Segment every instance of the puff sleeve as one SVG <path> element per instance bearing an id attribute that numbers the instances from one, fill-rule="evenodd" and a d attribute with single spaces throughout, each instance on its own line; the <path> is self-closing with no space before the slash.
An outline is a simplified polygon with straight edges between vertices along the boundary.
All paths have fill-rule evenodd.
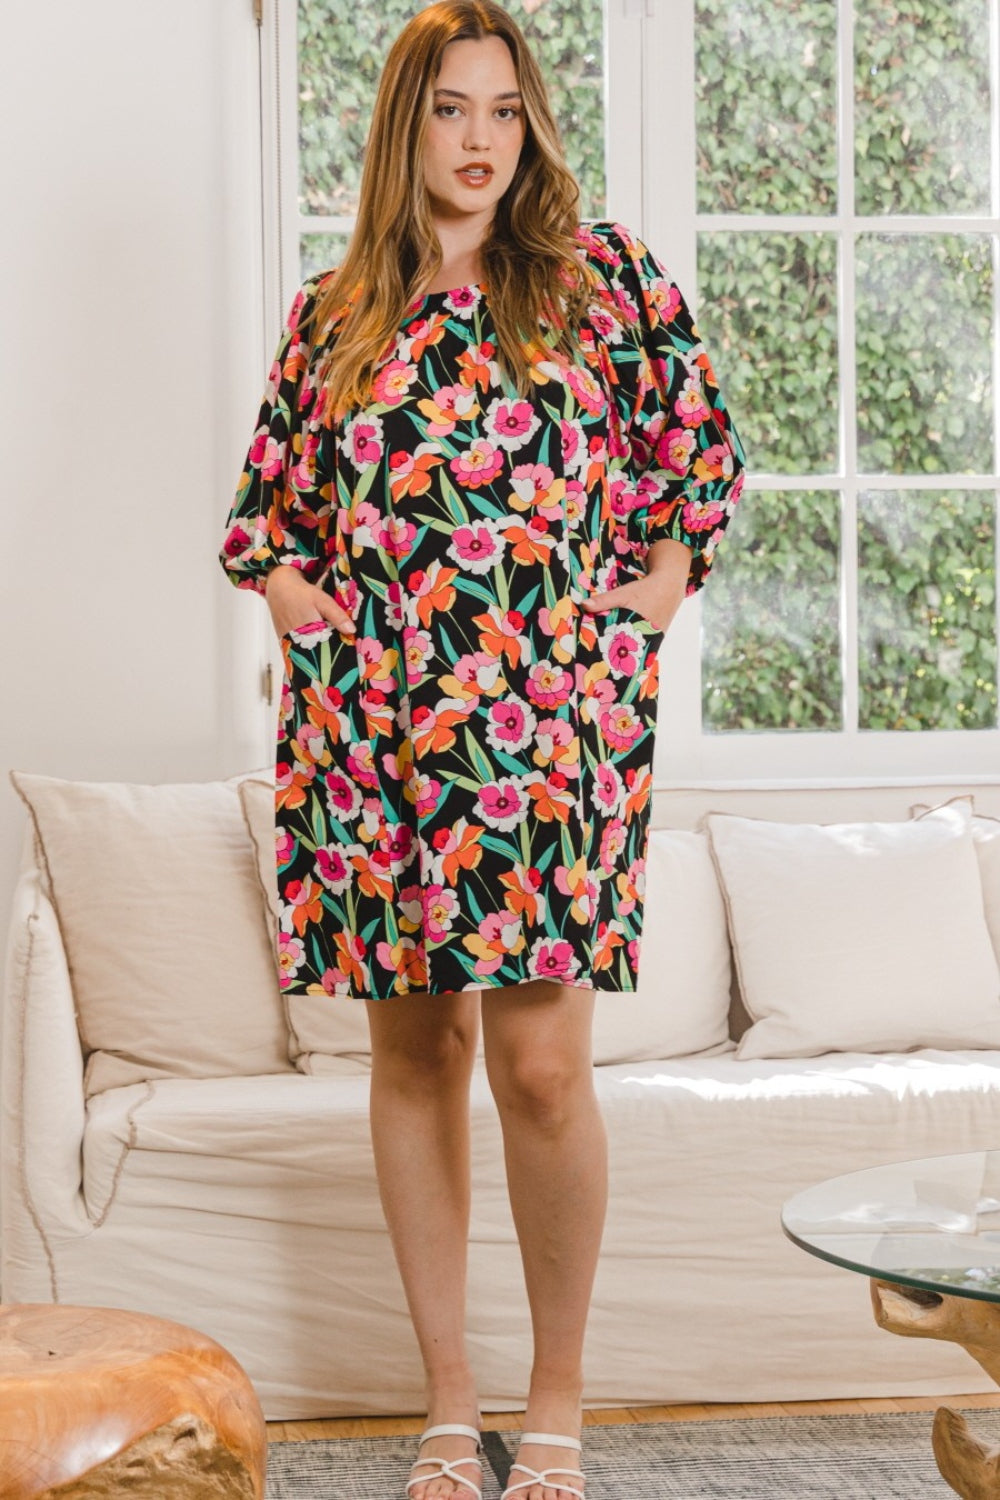
<path id="1" fill-rule="evenodd" d="M 649 546 L 663 537 L 686 543 L 692 553 L 686 593 L 702 589 L 742 490 L 746 459 L 742 443 L 722 396 L 710 359 L 679 288 L 650 250 L 621 224 L 599 226 L 603 243 L 602 270 L 615 300 L 629 318 L 630 332 L 608 347 L 615 378 L 626 482 L 614 487 L 615 507 L 632 555 L 644 563 Z"/>
<path id="2" fill-rule="evenodd" d="M 304 281 L 293 299 L 272 362 L 254 434 L 238 484 L 219 558 L 233 585 L 264 594 L 266 576 L 275 565 L 296 566 L 314 583 L 327 567 L 327 539 L 331 518 L 333 432 L 320 421 L 318 397 L 311 368 L 309 340 L 301 325 L 312 310 L 322 275 Z"/>

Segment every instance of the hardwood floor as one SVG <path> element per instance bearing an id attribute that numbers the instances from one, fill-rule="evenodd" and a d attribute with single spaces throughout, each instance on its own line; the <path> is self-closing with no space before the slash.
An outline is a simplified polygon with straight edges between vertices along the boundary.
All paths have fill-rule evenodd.
<path id="1" fill-rule="evenodd" d="M 815 1413 L 838 1414 L 856 1412 L 935 1410 L 938 1406 L 1000 1408 L 1000 1392 L 938 1397 L 890 1398 L 746 1404 L 692 1404 L 597 1410 L 584 1412 L 584 1426 L 590 1425 L 762 1417 L 780 1415 L 795 1416 Z M 304 1421 L 268 1422 L 269 1441 L 301 1441 L 420 1433 L 425 1425 L 422 1416 L 409 1417 L 353 1417 Z M 523 1412 L 508 1413 L 484 1413 L 483 1430 L 520 1429 Z"/>

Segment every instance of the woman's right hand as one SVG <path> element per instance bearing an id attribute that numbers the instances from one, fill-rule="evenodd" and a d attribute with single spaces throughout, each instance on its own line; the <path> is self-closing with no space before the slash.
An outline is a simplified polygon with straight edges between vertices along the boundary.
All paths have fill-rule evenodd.
<path id="1" fill-rule="evenodd" d="M 323 618 L 340 631 L 355 632 L 355 624 L 348 612 L 329 594 L 318 585 L 309 582 L 300 569 L 290 565 L 277 565 L 266 576 L 265 595 L 275 631 L 280 640 L 288 632 Z"/>

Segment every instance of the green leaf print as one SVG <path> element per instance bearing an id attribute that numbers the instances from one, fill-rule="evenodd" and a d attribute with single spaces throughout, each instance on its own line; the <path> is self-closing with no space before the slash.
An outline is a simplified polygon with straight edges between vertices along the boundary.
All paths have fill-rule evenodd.
<path id="1" fill-rule="evenodd" d="M 313 838 L 315 842 L 310 845 L 307 840 L 305 845 L 314 851 L 326 844 L 326 822 L 325 809 L 318 798 L 313 800 L 311 823 Z"/>
<path id="2" fill-rule="evenodd" d="M 445 501 L 449 512 L 457 525 L 466 525 L 469 521 L 469 513 L 462 501 L 455 487 L 442 470 L 439 474 L 439 482 L 440 492 Z"/>
<path id="3" fill-rule="evenodd" d="M 526 819 L 520 824 L 519 831 L 519 836 L 522 859 L 525 866 L 530 867 L 532 863 L 531 850 L 531 842 Z"/>
<path id="4" fill-rule="evenodd" d="M 495 778 L 494 768 L 476 741 L 469 726 L 465 726 L 464 735 L 465 744 L 470 762 L 484 783 L 493 782 Z"/>

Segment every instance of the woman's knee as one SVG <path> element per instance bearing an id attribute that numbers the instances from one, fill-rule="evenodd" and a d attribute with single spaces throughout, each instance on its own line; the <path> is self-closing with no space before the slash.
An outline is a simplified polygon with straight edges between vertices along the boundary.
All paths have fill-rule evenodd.
<path id="1" fill-rule="evenodd" d="M 539 1052 L 538 1048 L 524 1047 L 487 1060 L 491 1086 L 498 1108 L 503 1112 L 526 1118 L 539 1125 L 555 1128 L 577 1111 L 582 1101 L 589 1099 L 593 1091 L 593 1075 L 589 1058 L 580 1054 L 578 1050 Z"/>
<path id="2" fill-rule="evenodd" d="M 478 1041 L 479 1029 L 478 1012 L 469 1005 L 426 1004 L 423 997 L 402 997 L 400 1001 L 371 1002 L 369 1011 L 374 1069 L 399 1081 L 423 1088 L 445 1084 L 450 1080 L 463 1078 L 471 1071 Z M 397 1005 L 408 1010 L 385 1011 L 380 1007 Z M 438 997 L 425 997 L 432 1002 Z"/>

